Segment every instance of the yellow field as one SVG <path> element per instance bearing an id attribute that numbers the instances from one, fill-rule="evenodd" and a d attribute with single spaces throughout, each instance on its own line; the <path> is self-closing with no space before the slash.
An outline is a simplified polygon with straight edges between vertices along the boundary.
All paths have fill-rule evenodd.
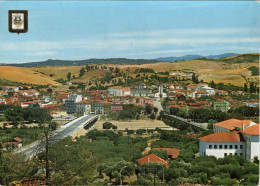
<path id="1" fill-rule="evenodd" d="M 61 78 L 66 79 L 69 72 L 71 72 L 72 76 L 75 75 L 77 77 L 79 74 L 79 72 L 82 67 L 83 66 L 59 66 L 51 67 L 53 66 L 49 66 L 45 67 L 38 67 L 30 68 L 31 70 L 36 71 L 42 72 L 47 75 L 54 74 L 53 79 L 57 79 Z"/>
<path id="2" fill-rule="evenodd" d="M 2 66 L 1 68 L 0 66 L 0 78 L 2 79 L 6 79 L 11 81 L 25 83 L 36 84 L 40 84 L 44 85 L 49 84 L 59 85 L 59 83 L 55 82 L 52 78 L 46 75 L 36 72 L 33 70 L 29 68 L 11 67 L 6 66 Z"/>
<path id="3" fill-rule="evenodd" d="M 109 121 L 107 122 L 111 122 L 111 123 L 119 128 L 116 130 L 125 130 L 127 127 L 129 130 L 146 129 L 155 129 L 156 127 L 160 128 L 164 128 L 165 129 L 170 128 L 169 126 L 165 125 L 165 124 L 163 121 L 159 120 L 153 120 L 155 121 L 149 120 L 133 120 L 129 121 Z M 105 121 L 97 121 L 95 124 L 95 129 L 102 130 L 103 123 L 107 121 Z"/>
<path id="4" fill-rule="evenodd" d="M 124 73 L 128 67 L 132 73 L 136 68 L 152 68 L 155 72 L 159 72 L 179 70 L 185 70 L 192 71 L 199 75 L 199 79 L 202 79 L 207 82 L 212 81 L 212 80 L 216 83 L 223 83 L 228 84 L 228 83 L 239 86 L 243 86 L 245 82 L 243 75 L 247 78 L 253 78 L 254 81 L 258 81 L 256 76 L 252 77 L 248 67 L 253 66 L 259 67 L 259 63 L 248 63 L 230 64 L 219 62 L 214 61 L 196 60 L 187 60 L 189 61 L 167 62 L 163 62 L 151 64 L 133 65 L 107 64 L 99 64 L 98 66 L 104 65 L 108 67 L 119 67 Z M 81 68 L 86 66 L 58 66 L 54 67 L 48 66 L 46 67 L 20 68 L 18 67 L 0 67 L 0 78 L 19 82 L 37 84 L 59 84 L 53 80 L 56 80 L 62 78 L 66 80 L 68 74 L 70 71 L 73 77 L 74 74 L 77 78 L 70 81 L 74 82 L 86 82 L 104 76 L 106 72 L 109 72 L 109 70 L 103 70 L 99 69 L 90 71 L 85 73 L 82 77 L 78 78 L 79 74 Z M 130 73 L 129 75 L 135 77 L 135 74 Z M 54 76 L 50 77 L 51 73 Z"/>

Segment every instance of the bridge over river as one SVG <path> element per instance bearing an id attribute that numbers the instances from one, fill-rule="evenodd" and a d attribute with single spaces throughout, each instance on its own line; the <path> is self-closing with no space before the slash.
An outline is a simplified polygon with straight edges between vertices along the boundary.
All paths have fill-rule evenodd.
<path id="1" fill-rule="evenodd" d="M 200 130 L 208 130 L 206 125 L 199 123 L 198 123 L 191 121 L 188 120 L 175 115 L 171 115 L 165 114 L 164 116 L 164 120 L 168 121 L 172 121 L 179 124 L 188 125 L 192 127 L 193 128 Z"/>
<path id="2" fill-rule="evenodd" d="M 62 126 L 54 132 L 53 133 L 49 135 L 49 143 L 53 143 L 68 136 L 71 136 L 77 132 L 77 130 L 82 129 L 83 127 L 87 130 L 91 129 L 98 118 L 98 115 L 84 115 Z M 45 147 L 45 141 L 44 139 L 42 140 L 38 140 L 28 145 L 21 148 L 15 150 L 14 152 L 17 153 L 21 153 L 25 155 L 27 159 L 28 158 L 31 158 L 43 151 L 44 151 Z"/>

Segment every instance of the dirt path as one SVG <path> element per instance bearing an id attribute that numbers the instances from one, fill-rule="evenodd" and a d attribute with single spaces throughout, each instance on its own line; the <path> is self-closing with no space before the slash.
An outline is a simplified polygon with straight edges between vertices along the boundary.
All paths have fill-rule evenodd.
<path id="1" fill-rule="evenodd" d="M 148 145 L 144 151 L 141 153 L 144 155 L 150 151 L 151 150 L 151 146 L 152 142 L 159 140 L 157 137 L 156 139 L 152 139 L 147 141 L 147 145 Z"/>

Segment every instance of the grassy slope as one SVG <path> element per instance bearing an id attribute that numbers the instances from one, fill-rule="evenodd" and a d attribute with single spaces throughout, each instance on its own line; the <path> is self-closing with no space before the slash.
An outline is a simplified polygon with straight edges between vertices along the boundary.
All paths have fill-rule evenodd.
<path id="1" fill-rule="evenodd" d="M 259 67 L 259 64 L 254 61 L 259 58 L 258 54 L 244 54 L 240 55 L 224 58 L 219 59 L 221 60 L 193 60 L 173 62 L 163 62 L 151 64 L 133 65 L 104 64 L 109 67 L 119 67 L 123 71 L 129 67 L 132 73 L 136 68 L 151 68 L 158 72 L 170 71 L 177 70 L 187 70 L 192 71 L 199 75 L 201 79 L 208 82 L 212 80 L 216 83 L 222 82 L 226 84 L 230 83 L 235 85 L 242 86 L 245 82 L 244 78 L 241 75 L 245 76 L 247 78 L 253 78 L 253 81 L 258 81 L 258 76 L 251 76 L 251 72 L 247 69 L 251 66 Z M 70 72 L 77 77 L 82 66 L 59 66 L 57 67 L 38 67 L 30 68 L 8 67 L 0 67 L 0 78 L 15 81 L 27 83 L 31 83 L 44 84 L 50 83 L 55 84 L 54 80 L 61 78 L 66 79 L 68 72 Z M 97 78 L 104 76 L 107 71 L 101 70 L 95 70 L 90 72 L 86 72 L 84 76 L 73 80 L 75 82 L 84 82 Z M 234 61 L 241 61 L 242 58 L 245 63 L 234 63 Z M 255 59 L 250 64 L 246 59 L 250 59 L 249 61 L 252 61 L 251 59 Z M 55 75 L 51 78 L 49 75 L 51 74 Z M 228 64 L 227 61 L 221 62 L 225 60 L 229 60 Z M 134 74 L 130 74 L 134 76 Z M 232 60 L 233 62 L 229 61 Z"/>
<path id="2" fill-rule="evenodd" d="M 31 69 L 27 68 L 12 67 L 4 66 L 5 67 L 0 67 L 0 78 L 2 79 L 6 79 L 11 81 L 25 83 L 36 84 L 40 84 L 44 85 L 49 84 L 54 84 L 58 85 L 58 83 L 56 82 L 50 77 L 40 73 L 38 73 Z"/>

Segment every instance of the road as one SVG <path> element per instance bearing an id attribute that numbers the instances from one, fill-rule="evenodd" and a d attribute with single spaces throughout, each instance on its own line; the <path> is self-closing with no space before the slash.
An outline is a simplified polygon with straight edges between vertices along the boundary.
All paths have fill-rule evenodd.
<path id="1" fill-rule="evenodd" d="M 74 134 L 78 129 L 83 127 L 88 123 L 98 117 L 97 115 L 84 115 L 86 116 L 82 116 L 64 125 L 51 134 L 49 136 L 49 142 L 52 143 L 53 143 L 68 136 L 70 136 Z M 38 140 L 24 147 L 18 149 L 13 152 L 17 153 L 21 153 L 25 155 L 27 157 L 25 158 L 30 158 L 36 155 L 44 150 L 45 144 L 44 140 Z"/>
<path id="2" fill-rule="evenodd" d="M 188 121 L 188 120 L 178 116 L 174 115 L 167 115 L 170 116 L 179 120 L 187 123 L 188 124 L 201 128 L 205 130 L 208 130 L 206 126 L 202 124 L 193 122 L 194 121 Z"/>
<path id="3" fill-rule="evenodd" d="M 161 102 L 157 101 L 154 101 L 154 107 L 157 107 L 158 109 L 158 113 L 161 113 L 159 112 L 163 110 L 162 104 L 161 106 Z"/>

